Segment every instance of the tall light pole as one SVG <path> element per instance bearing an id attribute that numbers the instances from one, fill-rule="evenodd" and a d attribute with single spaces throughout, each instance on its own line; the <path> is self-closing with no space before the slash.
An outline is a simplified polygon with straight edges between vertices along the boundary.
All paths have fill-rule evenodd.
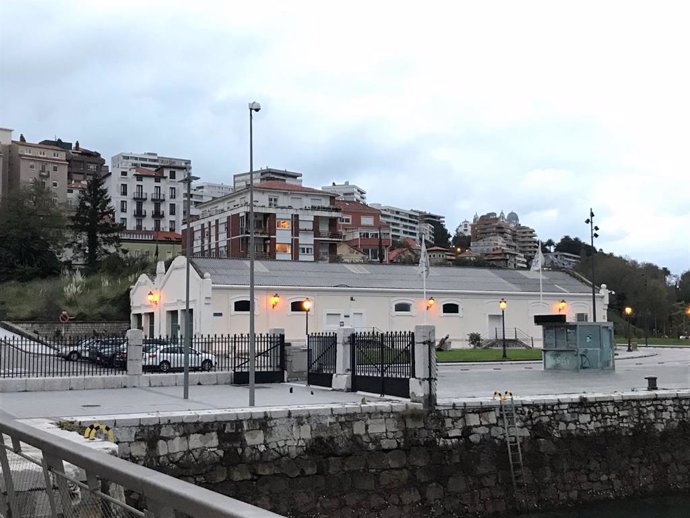
<path id="1" fill-rule="evenodd" d="M 506 346 L 505 329 L 505 310 L 507 306 L 507 302 L 506 302 L 505 298 L 501 298 L 499 302 L 499 307 L 501 311 L 502 321 L 502 360 L 507 358 Z"/>
<path id="2" fill-rule="evenodd" d="M 596 309 L 596 295 L 595 272 L 595 261 L 594 257 L 595 253 L 594 242 L 594 238 L 598 238 L 599 227 L 594 224 L 594 214 L 592 209 L 590 208 L 589 218 L 585 219 L 585 223 L 590 225 L 591 262 L 591 272 L 592 294 L 592 301 L 593 305 L 592 309 L 593 313 L 593 322 L 597 322 Z"/>
<path id="3" fill-rule="evenodd" d="M 194 240 L 191 231 L 191 216 L 190 212 L 191 196 L 191 183 L 200 178 L 191 175 L 191 170 L 187 168 L 187 173 L 180 183 L 186 184 L 185 215 L 185 221 L 186 235 L 184 253 L 186 265 L 185 282 L 185 310 L 184 333 L 184 347 L 183 364 L 184 368 L 183 383 L 183 398 L 188 400 L 189 394 L 189 355 L 191 347 L 191 335 L 193 330 L 192 321 L 189 316 L 190 308 L 189 296 L 190 288 L 190 259 L 193 254 L 193 244 Z"/>
<path id="4" fill-rule="evenodd" d="M 308 298 L 307 298 L 303 301 L 302 305 L 305 312 L 305 333 L 307 336 L 307 340 L 308 342 L 309 326 L 309 320 L 308 322 L 309 313 L 312 307 L 312 301 Z"/>
<path id="5" fill-rule="evenodd" d="M 628 341 L 627 346 L 627 352 L 632 352 L 631 342 L 630 325 L 630 318 L 633 311 L 632 307 L 628 306 L 624 307 L 624 312 L 627 318 L 627 337 Z"/>
<path id="6" fill-rule="evenodd" d="M 253 113 L 261 111 L 261 106 L 257 101 L 248 103 L 250 123 L 250 146 L 249 205 L 249 233 L 250 231 L 249 242 L 250 275 L 249 284 L 249 297 L 250 301 L 249 308 L 250 312 L 249 317 L 249 406 L 255 406 L 255 281 L 254 277 L 255 271 L 255 243 L 254 200 L 253 177 Z"/>

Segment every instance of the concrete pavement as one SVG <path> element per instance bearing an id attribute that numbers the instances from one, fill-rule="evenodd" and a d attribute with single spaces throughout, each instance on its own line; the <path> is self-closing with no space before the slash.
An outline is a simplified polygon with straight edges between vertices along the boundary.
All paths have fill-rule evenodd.
<path id="1" fill-rule="evenodd" d="M 659 389 L 690 389 L 690 349 L 654 349 L 650 348 L 631 353 L 618 349 L 615 372 L 582 371 L 578 372 L 542 371 L 541 362 L 510 362 L 469 364 L 439 364 L 438 394 L 440 403 L 462 400 L 490 397 L 495 390 L 511 390 L 516 397 L 544 395 L 623 392 L 647 389 L 646 376 L 657 376 Z M 246 408 L 248 403 L 248 387 L 221 385 L 191 385 L 189 401 L 182 398 L 182 387 L 155 387 L 39 392 L 0 393 L 0 410 L 19 418 L 89 416 L 196 410 L 217 410 Z M 336 405 L 358 403 L 364 398 L 368 401 L 381 401 L 376 395 L 340 392 L 297 384 L 269 384 L 256 386 L 256 407 L 265 407 L 308 405 Z M 382 399 L 393 400 L 399 399 L 391 397 Z"/>

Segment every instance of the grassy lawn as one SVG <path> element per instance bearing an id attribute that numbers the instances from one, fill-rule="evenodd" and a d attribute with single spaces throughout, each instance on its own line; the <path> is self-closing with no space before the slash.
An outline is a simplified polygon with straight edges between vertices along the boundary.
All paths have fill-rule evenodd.
<path id="1" fill-rule="evenodd" d="M 649 346 L 664 345 L 668 346 L 669 345 L 690 347 L 690 340 L 686 339 L 670 338 L 663 338 L 649 337 L 648 342 Z M 616 339 L 616 343 L 620 345 L 625 344 L 627 345 L 627 337 L 617 336 Z M 644 346 L 645 342 L 644 338 L 632 338 L 631 341 L 632 343 L 636 343 L 640 346 Z"/>
<path id="2" fill-rule="evenodd" d="M 454 349 L 447 351 L 441 351 L 437 352 L 437 358 L 439 363 L 448 362 L 465 362 L 498 361 L 502 361 L 502 349 Z M 542 360 L 542 353 L 541 349 L 507 349 L 507 360 Z"/>

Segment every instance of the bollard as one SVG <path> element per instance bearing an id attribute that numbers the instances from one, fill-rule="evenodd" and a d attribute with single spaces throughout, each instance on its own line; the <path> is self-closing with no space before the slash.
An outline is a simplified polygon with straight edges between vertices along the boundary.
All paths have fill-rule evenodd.
<path id="1" fill-rule="evenodd" d="M 647 389 L 648 390 L 656 390 L 658 389 L 657 384 L 657 377 L 655 376 L 650 376 L 645 378 L 648 384 Z"/>

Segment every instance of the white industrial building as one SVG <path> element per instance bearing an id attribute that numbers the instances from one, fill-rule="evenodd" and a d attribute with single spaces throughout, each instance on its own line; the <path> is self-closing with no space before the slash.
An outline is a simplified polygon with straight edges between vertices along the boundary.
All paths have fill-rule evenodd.
<path id="1" fill-rule="evenodd" d="M 448 335 L 454 346 L 466 346 L 469 333 L 477 332 L 489 339 L 502 334 L 502 318 L 498 300 L 506 299 L 505 324 L 507 336 L 531 337 L 537 346 L 541 344 L 541 328 L 534 324 L 534 315 L 563 313 L 569 321 L 591 321 L 592 309 L 591 287 L 565 272 L 550 271 L 538 272 L 488 268 L 432 267 L 426 283 L 426 300 L 422 293 L 422 281 L 415 266 L 375 264 L 352 264 L 284 261 L 256 261 L 255 304 L 256 333 L 264 333 L 273 328 L 283 328 L 289 342 L 304 342 L 307 323 L 310 332 L 333 331 L 344 325 L 360 331 L 384 330 L 403 331 L 425 323 L 436 326 L 436 337 Z M 190 306 L 195 334 L 224 334 L 247 333 L 249 328 L 248 297 L 249 261 L 240 259 L 197 258 L 191 262 Z M 166 272 L 161 263 L 155 279 L 143 274 L 131 289 L 131 325 L 144 329 L 147 336 L 178 334 L 184 319 L 186 257 L 177 257 Z M 597 315 L 605 322 L 609 291 L 603 285 L 596 297 Z M 308 315 L 301 304 L 307 297 L 312 301 L 312 308 Z"/>

